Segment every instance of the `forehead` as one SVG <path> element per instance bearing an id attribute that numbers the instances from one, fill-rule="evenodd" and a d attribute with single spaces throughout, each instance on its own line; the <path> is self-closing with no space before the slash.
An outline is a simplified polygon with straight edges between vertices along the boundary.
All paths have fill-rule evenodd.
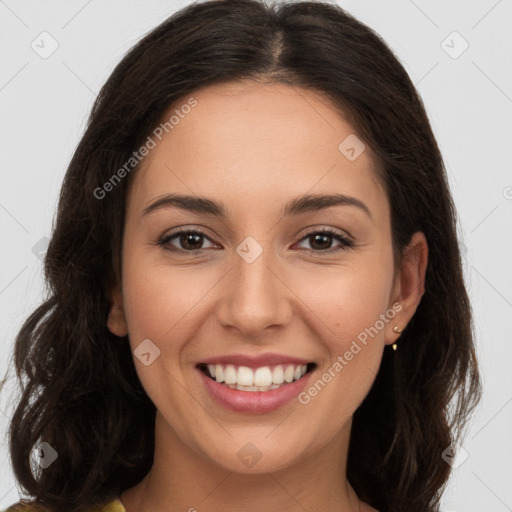
<path id="1" fill-rule="evenodd" d="M 282 84 L 259 84 L 251 82 L 239 82 L 210 86 L 199 89 L 174 103 L 162 118 L 162 122 L 167 122 L 174 114 L 172 127 L 163 132 L 160 140 L 153 136 L 156 143 L 135 175 L 130 196 L 139 209 L 156 196 L 174 191 L 217 197 L 227 204 L 232 200 L 240 202 L 241 196 L 258 205 L 263 196 L 270 197 L 281 203 L 292 197 L 309 193 L 343 193 L 362 198 L 377 214 L 387 215 L 387 198 L 377 179 L 370 149 L 358 136 L 339 110 L 322 93 Z M 357 158 L 348 158 L 347 147 L 355 148 Z M 196 101 L 194 108 L 181 108 L 190 103 L 190 97 Z"/>

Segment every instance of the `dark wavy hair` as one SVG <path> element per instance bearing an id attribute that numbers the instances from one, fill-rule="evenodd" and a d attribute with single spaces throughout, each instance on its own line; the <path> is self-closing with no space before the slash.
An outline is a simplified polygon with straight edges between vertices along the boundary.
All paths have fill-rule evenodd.
<path id="1" fill-rule="evenodd" d="M 326 94 L 373 152 L 376 173 L 383 184 L 391 207 L 392 243 L 396 266 L 400 265 L 402 253 L 414 232 L 423 231 L 430 247 L 424 295 L 410 323 L 402 334 L 396 353 L 387 346 L 373 387 L 354 414 L 346 475 L 359 497 L 382 512 L 436 512 L 452 468 L 441 457 L 444 450 L 462 439 L 471 414 L 481 398 L 481 379 L 475 353 L 472 311 L 464 281 L 458 240 L 456 211 L 449 191 L 444 164 L 422 101 L 401 63 L 379 35 L 337 5 L 313 1 L 270 3 L 254 0 L 212 0 L 185 6 L 143 37 L 122 59 L 100 91 L 92 109 L 84 135 L 74 153 L 63 182 L 51 239 L 44 262 L 45 299 L 24 323 L 15 340 L 13 361 L 21 391 L 10 425 L 9 446 L 15 478 L 33 501 L 57 512 L 84 511 L 88 505 L 103 503 L 142 480 L 153 464 L 155 407 L 140 384 L 128 342 L 113 335 L 106 326 L 112 286 L 120 280 L 126 194 L 138 165 L 101 200 L 96 193 L 145 141 L 171 106 L 200 87 L 243 80 L 287 84 Z M 32 448 L 44 440 L 58 452 L 58 460 L 42 471 L 31 471 Z"/>

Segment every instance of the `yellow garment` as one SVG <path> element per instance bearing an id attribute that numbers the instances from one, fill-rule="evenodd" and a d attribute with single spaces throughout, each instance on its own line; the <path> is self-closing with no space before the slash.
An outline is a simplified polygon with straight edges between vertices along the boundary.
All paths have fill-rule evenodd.
<path id="1" fill-rule="evenodd" d="M 118 496 L 104 506 L 91 508 L 89 512 L 127 512 Z M 51 512 L 49 510 L 37 505 L 26 504 L 19 502 L 12 505 L 8 508 L 2 512 Z"/>

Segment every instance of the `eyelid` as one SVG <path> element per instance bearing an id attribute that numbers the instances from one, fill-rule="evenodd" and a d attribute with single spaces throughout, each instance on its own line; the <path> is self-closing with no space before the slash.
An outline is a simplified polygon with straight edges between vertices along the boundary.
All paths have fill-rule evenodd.
<path id="1" fill-rule="evenodd" d="M 343 237 L 352 242 L 355 243 L 355 237 L 348 231 L 346 229 L 336 228 L 329 225 L 312 225 L 314 226 L 309 226 L 298 232 L 305 234 L 300 235 L 300 241 L 306 237 L 316 233 L 329 233 L 333 235 Z"/>

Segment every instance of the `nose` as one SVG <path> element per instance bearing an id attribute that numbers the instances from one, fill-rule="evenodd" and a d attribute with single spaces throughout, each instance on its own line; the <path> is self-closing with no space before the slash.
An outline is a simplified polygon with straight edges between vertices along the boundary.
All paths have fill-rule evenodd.
<path id="1" fill-rule="evenodd" d="M 265 334 L 271 327 L 275 329 L 282 328 L 289 322 L 292 315 L 292 301 L 293 293 L 286 284 L 284 277 L 280 271 L 271 250 L 267 246 L 255 261 L 249 262 L 237 254 L 234 257 L 234 266 L 224 280 L 221 302 L 217 310 L 218 320 L 224 328 L 236 329 L 244 339 L 263 340 Z"/>

